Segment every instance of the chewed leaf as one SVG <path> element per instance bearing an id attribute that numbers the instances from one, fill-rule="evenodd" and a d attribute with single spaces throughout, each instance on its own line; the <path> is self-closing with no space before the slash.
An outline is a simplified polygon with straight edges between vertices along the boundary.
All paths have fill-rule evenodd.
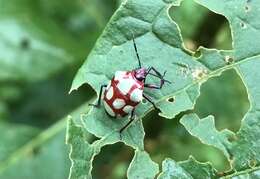
<path id="1" fill-rule="evenodd" d="M 70 131 L 66 132 L 70 135 L 67 135 L 67 143 L 71 145 L 71 149 L 70 158 L 72 161 L 72 165 L 70 174 L 70 178 L 73 179 L 80 179 L 91 178 L 92 160 L 93 162 L 94 156 L 94 148 L 86 141 L 85 140 L 85 133 L 84 129 L 79 126 L 76 126 L 72 119 L 68 119 L 68 125 L 67 129 Z"/>
<path id="2" fill-rule="evenodd" d="M 162 171 L 158 177 L 158 179 L 180 179 L 178 178 L 185 179 L 192 179 L 211 178 L 216 178 L 216 170 L 208 163 L 200 163 L 197 161 L 192 157 L 190 157 L 187 161 L 183 162 L 175 162 L 174 160 L 170 159 L 165 159 L 162 164 Z"/>
<path id="3" fill-rule="evenodd" d="M 119 8 L 111 20 L 103 34 L 98 41 L 96 46 L 84 64 L 79 71 L 73 82 L 72 89 L 76 89 L 84 83 L 89 83 L 98 93 L 100 85 L 108 82 L 117 70 L 131 70 L 137 67 L 138 65 L 133 46 L 132 38 L 132 32 L 136 37 L 136 43 L 143 66 L 147 67 L 152 66 L 162 72 L 167 70 L 166 78 L 172 82 L 172 85 L 166 84 L 160 93 L 158 90 L 154 96 L 159 100 L 165 96 L 174 92 L 186 85 L 191 83 L 193 80 L 182 75 L 176 75 L 179 70 L 179 66 L 176 66 L 177 63 L 184 63 L 188 66 L 193 66 L 204 67 L 194 60 L 193 60 L 191 56 L 187 55 L 182 47 L 181 37 L 177 26 L 167 15 L 167 9 L 173 5 L 164 3 L 160 0 L 156 0 L 147 7 L 149 3 L 144 3 L 141 1 L 128 1 Z M 148 11 L 152 14 L 141 14 L 145 17 L 132 18 L 137 15 L 133 13 L 142 9 L 150 9 L 154 9 L 154 11 Z M 173 45 L 173 42 L 167 42 L 167 40 L 160 40 L 167 36 L 179 44 Z M 120 27 L 124 27 L 120 32 L 115 33 L 112 29 L 117 29 Z M 148 18 L 150 22 L 147 22 L 138 18 Z M 164 31 L 158 28 L 165 26 Z M 115 43 L 116 40 L 122 42 L 119 44 Z M 131 21 L 127 21 L 128 17 L 132 19 Z M 161 13 L 164 15 L 155 16 Z M 140 28 L 136 28 L 137 25 L 141 26 Z M 152 28 L 152 33 L 149 29 Z M 152 46 L 146 44 L 153 44 Z"/>
<path id="4" fill-rule="evenodd" d="M 126 121 L 118 119 L 114 119 L 110 117 L 106 114 L 105 109 L 99 108 L 94 108 L 90 113 L 82 118 L 84 126 L 89 132 L 95 134 L 97 137 L 102 138 L 107 142 L 109 143 L 113 143 L 120 140 L 119 130 L 124 126 Z M 130 127 L 125 131 L 123 137 L 122 135 L 122 139 L 126 144 L 131 146 L 135 148 L 143 149 L 144 130 L 141 121 L 136 119 Z"/>
<path id="5" fill-rule="evenodd" d="M 231 176 L 237 172 L 252 173 L 260 163 L 260 135 L 259 131 L 260 127 L 260 88 L 256 85 L 260 84 L 260 35 L 259 12 L 260 6 L 258 2 L 241 0 L 236 1 L 216 0 L 196 0 L 201 4 L 212 10 L 225 16 L 230 23 L 234 41 L 233 45 L 234 49 L 230 51 L 225 51 L 213 49 L 199 48 L 201 55 L 197 59 L 185 50 L 178 25 L 169 18 L 168 13 L 169 8 L 179 3 L 179 1 L 161 0 L 125 0 L 113 16 L 85 62 L 78 72 L 73 82 L 71 90 L 77 89 L 84 83 L 89 83 L 98 94 L 101 85 L 108 83 L 116 71 L 130 71 L 138 67 L 132 40 L 134 34 L 140 58 L 144 67 L 153 67 L 162 72 L 167 71 L 165 78 L 173 83 L 166 83 L 161 90 L 144 89 L 144 91 L 153 101 L 160 110 L 160 115 L 166 118 L 174 118 L 178 113 L 192 109 L 200 93 L 200 85 L 210 78 L 221 74 L 224 70 L 234 69 L 238 72 L 247 88 L 251 106 L 249 111 L 244 118 L 239 132 L 235 134 L 228 130 L 218 131 L 214 125 L 214 117 L 210 116 L 200 120 L 196 114 L 187 115 L 182 118 L 181 122 L 192 135 L 200 139 L 204 144 L 211 145 L 221 150 L 229 160 L 232 167 L 229 173 L 224 173 L 223 176 Z M 136 109 L 137 118 L 130 127 L 122 133 L 122 141 L 136 150 L 134 158 L 128 170 L 128 178 L 153 178 L 158 172 L 158 167 L 144 150 L 144 131 L 141 120 L 154 108 L 147 102 L 143 102 Z M 113 119 L 108 116 L 101 104 L 101 108 L 93 108 L 82 118 L 84 129 L 101 139 L 91 144 L 83 144 L 84 148 L 90 152 L 88 162 L 97 154 L 103 146 L 120 141 L 119 131 L 127 122 L 127 117 L 120 119 Z M 216 178 L 220 176 L 210 164 L 197 162 L 191 156 L 189 160 L 177 163 L 170 160 L 165 160 L 160 177 L 205 178 Z M 155 84 L 160 83 L 154 77 L 148 77 L 145 82 Z M 81 171 L 80 176 L 90 176 L 89 171 Z M 71 174 L 76 172 L 77 168 L 72 168 Z M 80 150 L 81 146 L 73 145 Z"/>
<path id="6" fill-rule="evenodd" d="M 187 171 L 188 171 L 193 178 L 198 178 L 196 179 L 205 178 L 217 178 L 216 168 L 215 170 L 210 163 L 201 163 L 197 161 L 192 157 L 189 157 L 189 159 L 185 161 L 181 162 L 179 162 L 179 165 Z"/>
<path id="7" fill-rule="evenodd" d="M 188 130 L 190 134 L 200 139 L 203 143 L 214 146 L 218 148 L 222 151 L 223 151 L 226 157 L 230 158 L 229 150 L 230 146 L 230 141 L 229 143 L 228 138 L 235 134 L 230 131 L 226 130 L 221 132 L 217 131 L 214 124 L 214 118 L 213 116 L 209 116 L 205 118 L 201 119 L 196 115 L 194 114 L 188 114 L 190 115 L 185 115 L 180 121 L 185 127 Z"/>
<path id="8" fill-rule="evenodd" d="M 187 90 L 181 90 L 181 92 L 172 97 L 170 97 L 165 101 L 159 102 L 158 104 L 161 111 L 160 115 L 166 118 L 172 118 L 178 114 L 179 112 L 191 109 L 193 109 L 194 105 L 196 100 L 199 95 L 199 88 L 200 90 L 199 84 L 195 84 L 188 87 Z"/>
<path id="9" fill-rule="evenodd" d="M 225 16 L 228 20 L 231 26 L 233 37 L 233 44 L 235 55 L 235 60 L 237 61 L 242 60 L 249 57 L 257 55 L 260 53 L 260 43 L 259 39 L 260 35 L 259 24 L 259 20 L 258 22 L 260 12 L 259 11 L 260 5 L 258 1 L 242 0 L 237 1 L 215 0 L 210 1 L 206 0 L 196 0 L 197 2 L 213 11 L 221 14 Z"/>
<path id="10" fill-rule="evenodd" d="M 243 170 L 246 168 L 251 168 L 251 161 L 258 164 L 260 160 L 260 143 L 259 139 L 260 135 L 259 131 L 260 127 L 259 109 L 260 103 L 260 88 L 256 86 L 260 83 L 260 74 L 259 70 L 260 66 L 260 43 L 259 39 L 260 35 L 260 25 L 258 20 L 260 16 L 260 10 L 259 12 L 260 4 L 256 1 L 247 1 L 243 0 L 237 1 L 214 0 L 210 1 L 202 0 L 196 0 L 201 4 L 207 7 L 211 10 L 224 15 L 229 20 L 233 37 L 234 54 L 225 55 L 222 61 L 232 58 L 232 63 L 221 70 L 227 69 L 231 67 L 237 70 L 247 88 L 250 105 L 250 109 L 242 121 L 240 130 L 232 141 L 230 152 L 233 156 L 233 162 L 231 163 L 236 170 Z M 219 67 L 222 62 L 214 60 L 214 64 L 205 58 L 203 56 L 201 62 L 210 66 L 215 66 L 216 71 L 221 71 Z M 218 56 L 220 53 L 215 52 L 215 56 Z M 209 57 L 214 57 L 211 55 L 206 55 Z"/>
<path id="11" fill-rule="evenodd" d="M 144 151 L 136 150 L 135 153 L 135 155 L 128 169 L 128 171 L 127 175 L 129 179 L 143 178 L 145 176 L 146 179 L 151 179 L 155 178 L 155 175 L 159 172 L 159 168 L 158 164 L 157 164 L 151 160 L 148 154 Z"/>
<path id="12" fill-rule="evenodd" d="M 250 102 L 250 108 L 248 112 L 245 116 L 241 124 L 241 128 L 237 135 L 238 140 L 235 140 L 232 147 L 232 151 L 234 154 L 234 166 L 239 169 L 245 166 L 251 167 L 250 161 L 255 161 L 257 164 L 260 160 L 260 131 L 260 88 L 255 86 L 260 83 L 260 70 L 259 72 L 260 64 L 260 55 L 247 60 L 248 62 L 240 64 L 238 67 L 239 72 L 247 88 Z"/>
<path id="13" fill-rule="evenodd" d="M 98 94 L 101 85 L 109 83 L 116 71 L 120 70 L 125 71 L 130 71 L 136 68 L 138 64 L 135 54 L 132 38 L 134 34 L 141 62 L 144 67 L 153 67 L 162 73 L 167 70 L 165 78 L 172 83 L 165 83 L 162 89 L 158 90 L 152 89 L 145 89 L 145 93 L 152 99 L 161 111 L 160 115 L 168 118 L 172 118 L 179 113 L 188 109 L 192 109 L 199 94 L 199 84 L 196 77 L 194 78 L 191 73 L 185 75 L 181 73 L 182 67 L 177 63 L 183 63 L 190 68 L 207 70 L 202 64 L 189 55 L 182 46 L 183 42 L 177 24 L 171 20 L 168 14 L 168 10 L 173 4 L 164 2 L 160 0 L 152 1 L 140 1 L 130 0 L 123 3 L 113 16 L 91 53 L 84 64 L 80 69 L 73 82 L 72 89 L 76 89 L 84 83 L 90 84 Z M 121 120 L 111 119 L 104 111 L 103 106 L 99 109 L 94 108 L 89 114 L 83 117 L 84 125 L 89 132 L 101 138 L 113 132 L 119 141 L 119 131 L 126 122 L 126 118 Z M 136 147 L 142 148 L 142 142 L 144 133 L 135 131 L 142 130 L 142 123 L 137 123 L 125 131 L 122 136 L 125 143 Z M 138 119 L 142 119 L 147 113 L 154 109 L 150 103 L 146 103 L 137 106 L 136 115 Z M 159 85 L 159 81 L 151 76 L 146 79 L 148 83 Z M 174 95 L 176 104 L 166 100 Z M 134 137 L 131 133 L 136 135 L 138 137 Z"/>
<path id="14" fill-rule="evenodd" d="M 162 171 L 159 176 L 158 179 L 177 179 L 181 178 L 192 179 L 192 176 L 188 173 L 177 163 L 171 159 L 165 159 L 162 164 Z"/>

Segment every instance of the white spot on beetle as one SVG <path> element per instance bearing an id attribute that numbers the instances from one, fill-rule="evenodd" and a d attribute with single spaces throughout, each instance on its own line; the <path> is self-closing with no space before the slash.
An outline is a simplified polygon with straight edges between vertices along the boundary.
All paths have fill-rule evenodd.
<path id="1" fill-rule="evenodd" d="M 103 102 L 106 112 L 107 110 L 107 113 L 113 117 L 115 117 L 115 113 L 114 112 L 111 108 L 106 102 L 106 101 Z"/>
<path id="2" fill-rule="evenodd" d="M 114 80 L 118 80 L 119 81 L 123 79 L 123 78 L 126 74 L 126 72 L 124 71 L 116 71 L 115 74 Z"/>
<path id="3" fill-rule="evenodd" d="M 130 95 L 130 97 L 131 101 L 136 102 L 140 102 L 142 99 L 142 95 L 143 91 L 137 88 L 135 89 L 134 89 Z"/>
<path id="4" fill-rule="evenodd" d="M 128 105 L 124 107 L 123 110 L 125 113 L 130 113 L 133 109 L 135 107 Z"/>
<path id="5" fill-rule="evenodd" d="M 124 105 L 125 107 L 125 101 L 122 99 L 118 99 L 120 98 L 116 99 L 115 99 L 113 103 L 113 107 L 116 109 L 121 109 Z"/>
<path id="6" fill-rule="evenodd" d="M 110 87 L 107 92 L 106 95 L 106 97 L 109 101 L 113 96 L 114 92 L 113 87 Z"/>
<path id="7" fill-rule="evenodd" d="M 117 86 L 121 92 L 125 95 L 129 92 L 133 85 L 137 84 L 136 83 L 133 79 L 129 78 L 131 79 L 124 79 L 120 80 Z"/>

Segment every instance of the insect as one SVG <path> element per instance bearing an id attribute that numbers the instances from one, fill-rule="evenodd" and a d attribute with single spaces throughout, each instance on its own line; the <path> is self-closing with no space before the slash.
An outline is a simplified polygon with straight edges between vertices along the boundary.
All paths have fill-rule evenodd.
<path id="1" fill-rule="evenodd" d="M 136 106 L 141 102 L 143 98 L 152 104 L 155 109 L 158 109 L 155 104 L 144 92 L 144 88 L 157 89 L 161 89 L 165 82 L 172 83 L 164 78 L 166 71 L 162 74 L 153 67 L 146 68 L 142 66 L 140 58 L 138 52 L 134 36 L 133 34 L 133 43 L 135 52 L 138 62 L 139 67 L 130 71 L 116 71 L 115 74 L 111 80 L 108 85 L 101 85 L 99 94 L 97 104 L 89 104 L 98 108 L 101 104 L 102 96 L 104 89 L 103 101 L 104 107 L 107 114 L 112 117 L 123 117 L 130 114 L 130 119 L 128 123 L 120 129 L 120 136 L 123 131 L 132 123 L 135 117 L 134 116 Z M 152 84 L 147 84 L 146 79 L 148 75 L 156 77 L 160 79 L 160 85 Z"/>

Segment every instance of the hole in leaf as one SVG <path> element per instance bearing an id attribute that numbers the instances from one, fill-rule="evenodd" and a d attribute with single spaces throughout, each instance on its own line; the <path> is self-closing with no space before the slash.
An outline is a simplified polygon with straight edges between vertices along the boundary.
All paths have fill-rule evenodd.
<path id="1" fill-rule="evenodd" d="M 246 5 L 245 8 L 245 12 L 249 12 L 251 7 L 248 5 Z"/>
<path id="2" fill-rule="evenodd" d="M 127 146 L 122 143 L 116 143 L 116 144 L 104 146 L 101 150 L 101 151 L 95 158 L 93 164 L 93 168 L 92 172 L 93 178 L 126 178 L 127 170 L 128 167 L 134 155 L 133 149 Z"/>
<path id="3" fill-rule="evenodd" d="M 225 56 L 225 60 L 227 64 L 230 64 L 234 62 L 234 58 L 230 56 Z"/>
<path id="4" fill-rule="evenodd" d="M 203 118 L 209 115 L 214 115 L 215 117 L 216 129 L 221 130 L 227 128 L 233 131 L 238 131 L 240 127 L 241 120 L 248 110 L 249 108 L 249 102 L 247 92 L 245 87 L 242 81 L 238 75 L 235 70 L 229 70 L 222 73 L 221 76 L 210 79 L 204 84 L 202 85 L 201 90 L 201 94 L 196 103 L 194 111 L 202 118 Z"/>
<path id="5" fill-rule="evenodd" d="M 244 22 L 241 22 L 240 24 L 241 28 L 244 28 L 242 29 L 246 28 L 246 26 Z"/>
<path id="6" fill-rule="evenodd" d="M 145 139 L 150 138 L 156 138 L 160 135 L 160 131 L 163 130 L 163 121 L 160 119 L 163 119 L 159 116 L 158 115 L 158 111 L 155 111 L 155 110 L 148 113 L 143 120 L 144 127 L 145 131 Z"/>
<path id="7" fill-rule="evenodd" d="M 174 21 L 178 24 L 181 30 L 182 38 L 183 36 L 185 46 L 190 50 L 195 51 L 199 46 L 203 46 L 208 48 L 227 49 L 232 49 L 232 40 L 231 33 L 227 19 L 223 16 L 215 13 L 202 6 L 195 2 L 191 0 L 184 0 L 179 7 L 172 7 L 170 10 L 170 15 Z"/>
<path id="8" fill-rule="evenodd" d="M 256 167 L 257 164 L 257 160 L 253 159 L 252 158 L 249 162 L 249 166 L 252 168 Z"/>
<path id="9" fill-rule="evenodd" d="M 176 161 L 183 161 L 188 159 L 190 155 L 194 156 L 198 161 L 202 162 L 206 162 L 210 161 L 214 167 L 221 171 L 229 170 L 229 164 L 223 153 L 219 150 L 211 146 L 205 145 L 200 142 L 197 138 L 191 136 L 181 123 L 180 125 L 179 119 L 185 114 L 190 113 L 190 111 L 181 113 L 171 120 L 167 119 L 158 116 L 155 112 L 148 114 L 152 116 L 147 120 L 143 120 L 146 135 L 145 140 L 145 150 L 149 153 L 151 157 L 155 162 L 160 163 L 167 157 L 174 159 Z"/>
<path id="10" fill-rule="evenodd" d="M 166 100 L 169 102 L 174 102 L 175 101 L 174 97 L 171 97 Z"/>

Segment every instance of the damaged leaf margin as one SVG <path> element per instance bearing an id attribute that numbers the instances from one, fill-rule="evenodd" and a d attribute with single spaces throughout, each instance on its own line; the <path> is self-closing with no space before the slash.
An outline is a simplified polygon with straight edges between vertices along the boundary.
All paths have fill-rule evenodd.
<path id="1" fill-rule="evenodd" d="M 235 134 L 230 131 L 226 130 L 220 132 L 215 129 L 213 117 L 209 116 L 201 120 L 194 114 L 186 115 L 180 121 L 192 135 L 198 138 L 204 143 L 220 149 L 232 164 L 231 170 L 225 174 L 227 176 L 257 168 L 260 158 L 258 149 L 260 145 L 259 138 L 259 107 L 258 100 L 260 92 L 254 85 L 260 83 L 260 74 L 256 71 L 260 68 L 259 57 L 260 45 L 249 46 L 252 42 L 256 44 L 260 43 L 256 38 L 252 38 L 252 32 L 255 37 L 259 37 L 258 22 L 260 5 L 255 2 L 242 0 L 238 1 L 197 0 L 198 3 L 217 13 L 224 15 L 229 20 L 233 39 L 233 51 L 228 51 L 200 48 L 201 56 L 197 60 L 184 48 L 178 25 L 169 18 L 167 11 L 172 5 L 177 5 L 179 1 L 167 1 L 156 0 L 151 2 L 144 0 L 128 0 L 123 3 L 113 16 L 88 58 L 77 74 L 72 85 L 72 90 L 76 89 L 85 83 L 89 84 L 98 92 L 100 86 L 111 79 L 115 71 L 132 69 L 136 66 L 133 48 L 131 40 L 131 29 L 134 29 L 138 48 L 143 64 L 158 67 L 159 71 L 164 71 L 163 67 L 167 68 L 167 77 L 176 83 L 166 86 L 161 91 L 153 92 L 146 91 L 155 101 L 161 110 L 160 115 L 166 118 L 172 118 L 179 113 L 193 108 L 196 100 L 199 95 L 199 88 L 201 84 L 211 77 L 219 75 L 224 71 L 232 68 L 236 70 L 243 80 L 248 90 L 251 107 L 242 122 L 240 131 Z M 96 155 L 102 146 L 120 141 L 118 131 L 125 123 L 125 119 L 119 121 L 111 120 L 102 109 L 92 108 L 89 113 L 82 118 L 84 129 L 102 139 L 83 147 L 92 151 L 92 147 L 98 144 L 98 148 L 91 156 Z M 136 154 L 130 166 L 138 166 L 137 153 L 144 150 L 143 144 L 144 132 L 141 121 L 139 120 L 129 127 L 123 135 L 123 142 L 136 149 Z M 192 170 L 187 172 L 182 162 L 172 163 L 166 161 L 171 169 L 183 171 L 183 176 L 192 176 Z M 151 105 L 143 104 L 137 110 L 137 116 L 141 119 L 152 109 Z M 215 170 L 210 167 L 205 169 L 207 177 L 219 177 Z M 142 160 L 143 164 L 148 163 L 152 164 L 153 173 L 158 173 L 158 169 L 148 156 L 148 161 Z M 175 73 L 186 69 L 190 72 L 186 76 Z M 186 166 L 192 166 L 199 163 L 189 159 Z M 208 136 L 200 131 L 208 126 Z M 128 168 L 128 178 L 136 175 L 129 172 L 132 168 Z M 233 58 L 232 63 L 227 63 L 227 57 Z M 70 142 L 73 148 L 77 148 L 76 143 Z M 73 132 L 69 130 L 68 135 L 73 137 Z M 174 103 L 170 102 L 168 98 L 174 98 Z M 68 128 L 74 127 L 70 121 Z M 250 12 L 244 8 L 250 6 Z M 230 142 L 230 136 L 236 139 Z M 250 161 L 254 161 L 254 166 L 250 165 Z M 176 64 L 181 63 L 188 68 Z M 164 176 L 164 169 L 160 176 Z M 71 173 L 77 170 L 72 168 Z M 87 171 L 81 171 L 84 175 Z M 196 173 L 195 178 L 200 175 Z M 141 171 L 137 169 L 137 174 Z"/>

